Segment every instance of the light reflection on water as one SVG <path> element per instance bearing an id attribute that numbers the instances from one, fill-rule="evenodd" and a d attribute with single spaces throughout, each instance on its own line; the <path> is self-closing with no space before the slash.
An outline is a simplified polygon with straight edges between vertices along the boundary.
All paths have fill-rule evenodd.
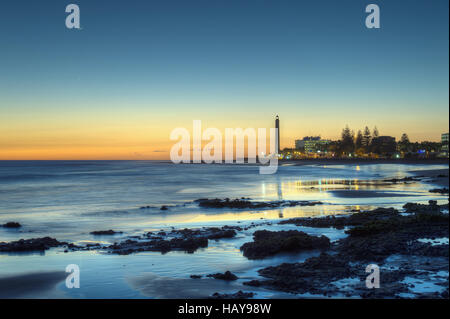
<path id="1" fill-rule="evenodd" d="M 428 192 L 426 188 L 418 182 L 399 183 L 393 184 L 382 180 L 334 179 L 324 179 L 303 181 L 300 179 L 298 180 L 281 181 L 278 183 L 272 183 L 270 184 L 262 183 L 261 188 L 261 197 L 269 199 L 277 198 L 280 200 L 297 198 L 311 198 L 311 196 L 316 196 L 313 198 L 330 198 L 328 191 L 337 190 L 393 190 L 403 192 L 411 191 Z"/>
<path id="2" fill-rule="evenodd" d="M 312 256 L 317 256 L 320 251 L 309 251 L 291 254 L 282 254 L 261 260 L 249 260 L 241 255 L 239 248 L 242 244 L 251 240 L 252 234 L 255 230 L 264 229 L 264 225 L 239 233 L 235 239 L 226 239 L 210 242 L 208 248 L 200 249 L 192 254 L 181 252 L 172 252 L 165 254 L 154 252 L 146 252 L 124 256 L 99 253 L 94 251 L 84 252 L 63 253 L 59 248 L 48 251 L 44 254 L 23 256 L 17 255 L 4 257 L 2 261 L 2 276 L 42 271 L 59 271 L 71 263 L 79 265 L 81 273 L 81 289 L 67 289 L 62 281 L 58 286 L 56 291 L 44 291 L 37 295 L 27 297 L 45 297 L 50 294 L 59 298 L 140 298 L 148 297 L 155 298 L 185 298 L 206 297 L 215 292 L 228 293 L 233 293 L 238 290 L 255 291 L 260 298 L 277 297 L 295 297 L 264 289 L 252 288 L 241 284 L 246 281 L 258 278 L 257 270 L 268 266 L 285 262 L 301 262 Z M 275 225 L 274 230 L 298 229 L 313 235 L 325 234 L 333 241 L 344 236 L 344 230 L 317 229 L 306 227 L 298 227 L 291 225 Z M 207 274 L 226 271 L 230 270 L 240 278 L 236 281 L 231 283 L 205 278 Z M 203 275 L 203 279 L 190 279 L 191 274 Z"/>
<path id="3" fill-rule="evenodd" d="M 400 207 L 406 202 L 425 202 L 432 199 L 448 198 L 427 192 L 430 187 L 417 182 L 392 184 L 381 181 L 386 178 L 409 176 L 409 170 L 443 168 L 447 166 L 422 165 L 371 165 L 281 166 L 278 174 L 271 176 L 259 176 L 255 167 L 208 166 L 204 165 L 189 166 L 140 162 L 73 162 L 52 164 L 8 164 L 0 163 L 0 223 L 13 220 L 23 223 L 22 229 L 0 229 L 0 241 L 47 236 L 72 242 L 94 242 L 109 243 L 148 231 L 175 228 L 230 225 L 243 226 L 252 223 L 272 221 L 271 230 L 300 229 L 291 225 L 276 225 L 278 219 L 285 218 L 347 214 L 352 210 L 365 210 L 380 206 Z M 241 233 L 235 239 L 210 242 L 209 247 L 192 254 L 173 252 L 163 255 L 159 253 L 144 253 L 126 256 L 117 256 L 91 251 L 65 254 L 60 248 L 43 253 L 17 254 L 0 254 L 0 276 L 36 271 L 60 270 L 70 263 L 79 264 L 83 271 L 82 288 L 78 291 L 68 291 L 61 282 L 57 292 L 63 297 L 110 298 L 168 297 L 175 291 L 169 287 L 182 287 L 179 296 L 184 297 L 194 289 L 202 296 L 215 292 L 235 292 L 240 289 L 249 291 L 241 285 L 243 279 L 225 288 L 219 280 L 195 282 L 188 278 L 190 274 L 206 274 L 229 270 L 248 280 L 257 277 L 257 269 L 270 265 L 303 260 L 319 252 L 275 256 L 262 261 L 250 261 L 243 257 L 238 247 L 250 240 L 257 227 Z M 192 203 L 196 198 L 231 198 L 250 197 L 255 200 L 302 200 L 323 201 L 322 205 L 261 210 L 203 209 Z M 323 234 L 334 240 L 343 235 L 343 231 L 324 229 L 302 228 L 306 232 L 317 235 Z M 124 235 L 108 236 L 92 236 L 88 232 L 108 229 L 123 231 Z M 274 292 L 260 291 L 258 296 L 273 297 Z M 159 205 L 172 205 L 167 212 L 160 212 Z M 151 205 L 155 208 L 140 210 L 143 205 Z M 54 290 L 37 296 L 55 295 Z M 169 289 L 161 288 L 165 283 Z"/>
<path id="4" fill-rule="evenodd" d="M 62 240 L 92 240 L 89 231 L 111 229 L 134 232 L 149 228 L 173 226 L 180 223 L 220 221 L 271 219 L 337 214 L 356 209 L 387 205 L 401 207 L 406 201 L 425 201 L 443 197 L 428 193 L 428 187 L 418 182 L 391 184 L 382 181 L 386 178 L 409 176 L 409 170 L 445 168 L 445 165 L 330 165 L 280 166 L 277 175 L 258 175 L 258 167 L 241 165 L 175 165 L 168 163 L 138 162 L 14 162 L 0 163 L 0 222 L 17 221 L 25 226 L 19 230 L 0 229 L 0 241 L 6 241 L 43 236 L 52 236 Z M 309 207 L 293 207 L 263 211 L 243 211 L 228 209 L 201 209 L 191 202 L 197 198 L 231 198 L 250 197 L 254 200 L 299 200 L 322 201 L 324 205 Z M 163 213 L 159 210 L 160 205 L 169 205 L 169 210 Z M 148 205 L 154 208 L 142 210 L 138 207 Z"/>

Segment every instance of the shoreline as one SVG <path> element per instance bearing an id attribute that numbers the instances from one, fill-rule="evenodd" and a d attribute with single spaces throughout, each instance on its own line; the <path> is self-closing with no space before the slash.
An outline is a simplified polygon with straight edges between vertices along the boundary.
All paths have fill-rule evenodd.
<path id="1" fill-rule="evenodd" d="M 333 165 L 356 164 L 360 165 L 369 164 L 408 164 L 412 165 L 416 164 L 423 165 L 438 165 L 449 164 L 449 159 L 363 159 L 360 158 L 356 159 L 315 159 L 293 160 L 278 160 L 279 164 L 289 164 L 291 163 L 299 166 L 302 165 L 310 165 L 314 164 L 321 165 Z"/>
<path id="2" fill-rule="evenodd" d="M 30 256 L 39 254 L 42 273 L 49 271 L 47 263 L 65 265 L 76 256 L 83 259 L 91 287 L 101 287 L 102 280 L 109 279 L 117 287 L 121 278 L 131 269 L 138 275 L 144 271 L 139 261 L 144 260 L 147 266 L 151 265 L 151 277 L 133 276 L 127 293 L 134 298 L 171 298 L 175 292 L 181 298 L 210 298 L 214 296 L 227 299 L 252 297 L 253 292 L 257 298 L 277 298 L 281 293 L 298 298 L 420 298 L 445 298 L 448 294 L 448 282 L 442 274 L 448 269 L 448 217 L 448 205 L 435 197 L 447 200 L 448 196 L 432 195 L 428 203 L 405 199 L 400 201 L 404 207 L 388 208 L 390 204 L 381 203 L 369 209 L 361 207 L 345 207 L 340 217 L 336 213 L 338 207 L 329 206 L 334 214 L 327 216 L 320 215 L 299 217 L 291 217 L 286 213 L 292 204 L 307 207 L 314 202 L 291 201 L 256 202 L 244 197 L 235 200 L 199 198 L 195 202 L 197 215 L 201 208 L 214 210 L 219 208 L 237 213 L 241 210 L 264 211 L 265 207 L 281 210 L 287 208 L 277 219 L 260 214 L 249 220 L 234 219 L 218 221 L 214 226 L 203 220 L 188 219 L 183 223 L 149 228 L 141 224 L 139 229 L 117 229 L 118 224 L 105 228 L 93 228 L 87 236 L 98 236 L 79 241 L 50 238 L 38 238 L 33 242 L 20 242 L 8 247 L 11 260 L 28 264 Z M 383 176 L 383 185 L 408 185 L 418 183 L 425 185 L 424 194 L 436 184 L 448 182 L 448 168 L 438 169 L 409 170 L 417 167 L 402 168 L 402 175 Z M 378 263 L 392 282 L 377 292 L 368 292 L 364 286 L 364 267 L 370 262 Z M 37 281 L 34 295 L 57 293 L 78 298 L 65 291 L 60 279 L 56 278 L 51 288 Z M 30 273 L 27 266 L 19 272 L 10 269 L 10 278 L 2 277 L 3 282 L 14 286 L 14 280 Z M 96 273 L 108 260 L 109 274 L 97 280 Z M 350 198 L 372 198 L 363 190 L 347 190 L 353 194 Z M 35 246 L 47 252 L 15 253 L 14 249 L 29 250 Z M 231 279 L 232 285 L 220 278 L 229 271 L 238 279 Z M 187 292 L 161 288 L 172 284 L 182 286 Z M 420 291 L 420 282 L 433 286 L 433 292 Z M 368 189 L 376 197 L 385 198 L 387 193 Z M 108 296 L 108 292 L 100 292 L 96 297 Z M 187 293 L 195 288 L 200 290 L 193 295 Z M 304 279 L 298 279 L 297 272 L 305 274 Z M 23 291 L 19 290 L 14 293 L 20 298 Z M 438 218 L 437 222 L 428 219 L 428 217 Z M 370 260 L 363 259 L 370 252 Z M 176 263 L 187 265 L 181 269 Z M 125 296 L 122 292 L 118 292 L 120 298 Z M 169 206 L 169 212 L 177 208 Z M 3 260 L 11 264 L 9 257 Z M 333 257 L 336 252 L 341 258 Z M 40 273 L 33 273 L 38 279 Z M 434 276 L 423 275 L 428 272 Z M 300 253 L 294 250 L 300 247 Z"/>
<path id="3" fill-rule="evenodd" d="M 422 181 L 423 183 L 436 185 L 440 187 L 444 187 L 448 188 L 449 186 L 449 170 L 448 168 L 446 169 L 439 169 L 421 170 L 417 170 L 409 171 L 409 172 L 417 177 L 421 176 L 429 179 L 423 180 Z"/>
<path id="4" fill-rule="evenodd" d="M 198 298 L 220 297 L 224 299 L 243 298 L 250 298 L 267 293 L 286 293 L 296 297 L 349 298 L 448 298 L 448 250 L 448 213 L 441 213 L 442 208 L 448 210 L 448 205 L 437 205 L 432 201 L 428 204 L 405 204 L 402 210 L 381 207 L 370 211 L 359 211 L 349 215 L 337 217 L 296 218 L 238 226 L 223 226 L 222 228 L 174 229 L 170 232 L 156 232 L 144 234 L 139 241 L 135 236 L 122 239 L 121 243 L 108 246 L 64 247 L 67 243 L 57 243 L 65 253 L 111 251 L 105 255 L 128 255 L 134 260 L 149 252 L 138 243 L 171 243 L 175 241 L 183 244 L 174 251 L 184 252 L 188 259 L 195 258 L 211 245 L 216 246 L 234 241 L 247 261 L 261 262 L 253 268 L 258 275 L 248 275 L 248 270 L 241 271 L 231 265 L 211 266 L 201 271 L 183 271 L 175 279 L 152 274 L 148 281 L 143 278 L 133 287 L 147 297 L 154 297 L 155 290 L 151 283 L 155 280 L 162 285 L 177 280 L 187 287 L 202 287 L 207 290 L 199 292 Z M 45 278 L 46 272 L 35 274 L 17 274 L 0 278 L 0 282 L 5 283 L 7 289 L 0 289 L 0 294 L 6 297 L 20 297 L 28 289 L 40 293 L 51 290 L 64 276 L 58 276 L 49 284 Z M 373 291 L 364 288 L 365 268 L 370 262 L 380 266 L 385 277 L 381 290 Z M 276 259 L 279 254 L 290 254 L 307 253 L 312 252 L 300 260 L 293 258 L 288 260 Z M 34 278 L 25 290 L 14 286 L 20 278 Z M 420 291 L 420 282 L 436 287 L 433 291 Z M 171 252 L 162 246 L 150 251 L 163 254 Z M 335 232 L 345 232 L 346 236 L 332 237 Z M 227 282 L 232 282 L 233 286 L 222 285 Z M 203 241 L 196 246 L 198 240 Z"/>
<path id="5" fill-rule="evenodd" d="M 445 164 L 449 165 L 449 158 L 425 159 L 375 159 L 353 158 L 319 158 L 317 159 L 292 159 L 288 160 L 284 159 L 279 159 L 277 163 L 282 164 L 309 165 L 317 164 L 319 165 L 326 164 L 330 165 L 337 164 L 335 165 L 348 164 L 414 164 L 427 165 L 431 164 L 436 165 L 441 165 Z M 70 160 L 72 159 L 50 160 L 0 160 L 1 163 L 24 162 L 22 163 L 31 162 L 107 162 L 146 162 L 168 164 L 176 164 L 169 160 L 135 159 L 107 160 L 97 159 L 99 160 L 91 159 L 78 159 Z M 248 163 L 246 157 L 243 163 L 226 163 L 223 159 L 221 163 L 211 163 L 214 165 L 233 165 L 237 164 L 244 165 L 260 165 L 258 162 L 254 163 Z M 204 165 L 209 163 L 195 163 L 191 162 L 189 163 L 181 163 L 179 164 Z"/>

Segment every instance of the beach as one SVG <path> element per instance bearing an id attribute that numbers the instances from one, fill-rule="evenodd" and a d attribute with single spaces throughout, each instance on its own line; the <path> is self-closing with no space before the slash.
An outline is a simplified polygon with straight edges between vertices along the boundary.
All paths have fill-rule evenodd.
<path id="1" fill-rule="evenodd" d="M 5 298 L 316 298 L 444 298 L 448 297 L 448 163 L 419 164 L 415 163 L 320 163 L 296 165 L 282 162 L 277 175 L 259 176 L 257 167 L 244 165 L 176 165 L 169 163 L 137 161 L 75 161 L 71 162 L 0 162 L 0 225 L 15 222 L 7 227 L 0 227 L 0 295 Z M 372 263 L 379 265 L 382 275 L 381 289 L 369 290 L 365 287 L 366 266 Z M 65 268 L 71 264 L 79 265 L 81 275 L 80 288 L 66 288 Z"/>
<path id="2" fill-rule="evenodd" d="M 448 169 L 432 169 L 430 170 L 425 170 L 411 171 L 411 173 L 417 176 L 422 176 L 426 178 L 424 181 L 426 183 L 448 188 L 449 184 L 449 180 L 448 175 L 449 174 Z"/>

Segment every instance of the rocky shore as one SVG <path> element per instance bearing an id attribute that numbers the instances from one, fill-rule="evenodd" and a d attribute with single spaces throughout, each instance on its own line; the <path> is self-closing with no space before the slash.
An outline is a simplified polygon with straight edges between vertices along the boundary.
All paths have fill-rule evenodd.
<path id="1" fill-rule="evenodd" d="M 217 240 L 223 238 L 233 238 L 236 234 L 236 230 L 240 230 L 242 229 L 239 227 L 224 226 L 220 228 L 213 227 L 198 229 L 187 229 L 173 230 L 169 232 L 162 231 L 155 233 L 149 232 L 139 237 L 139 236 L 134 239 L 129 239 L 103 248 L 111 253 L 124 255 L 146 251 L 158 251 L 162 253 L 166 253 L 173 250 L 179 250 L 191 253 L 195 252 L 198 249 L 208 247 L 208 240 Z"/>
<path id="2" fill-rule="evenodd" d="M 316 237 L 318 236 L 311 236 L 303 232 L 294 230 L 290 231 L 281 231 L 275 232 L 264 230 L 258 230 L 253 235 L 254 241 L 252 242 L 246 243 L 239 248 L 243 252 L 244 256 L 250 259 L 262 259 L 268 256 L 274 255 L 281 252 L 292 252 L 304 250 L 321 249 L 329 248 L 330 244 L 330 240 L 324 236 Z"/>
<path id="3" fill-rule="evenodd" d="M 310 227 L 350 227 L 346 232 L 349 236 L 332 243 L 327 251 L 316 257 L 312 257 L 301 263 L 287 263 L 260 269 L 259 274 L 265 279 L 246 282 L 246 285 L 261 287 L 301 294 L 308 293 L 330 296 L 342 293 L 342 288 L 338 281 L 346 282 L 345 296 L 368 298 L 397 298 L 409 294 L 411 286 L 405 279 L 411 277 L 419 277 L 426 281 L 433 274 L 440 272 L 444 274 L 442 293 L 420 294 L 421 298 L 448 298 L 448 272 L 449 250 L 448 242 L 449 230 L 449 214 L 440 212 L 443 208 L 448 209 L 448 205 L 439 206 L 433 200 L 428 205 L 407 203 L 404 207 L 406 214 L 400 214 L 397 210 L 380 208 L 372 211 L 356 213 L 347 217 L 337 217 L 293 219 L 280 222 L 284 224 L 306 225 Z M 382 268 L 382 286 L 378 289 L 367 289 L 364 284 L 367 273 L 365 272 L 366 266 L 373 263 Z M 399 265 L 388 259 L 394 256 L 400 256 L 401 264 Z M 442 244 L 432 239 L 447 238 L 447 244 Z M 430 241 L 422 240 L 429 237 Z"/>
<path id="4" fill-rule="evenodd" d="M 19 228 L 23 226 L 20 223 L 16 222 L 8 222 L 2 225 L 0 225 L 0 227 L 9 228 Z"/>
<path id="5" fill-rule="evenodd" d="M 280 253 L 296 253 L 306 251 L 316 252 L 316 255 L 301 262 L 285 263 L 258 269 L 259 278 L 240 282 L 245 286 L 291 293 L 301 296 L 305 294 L 326 297 L 387 298 L 417 297 L 424 298 L 448 298 L 449 225 L 448 204 L 440 205 L 431 199 L 428 204 L 406 203 L 401 210 L 390 208 L 379 208 L 368 211 L 355 211 L 349 215 L 308 218 L 295 218 L 279 221 L 278 225 L 287 225 L 294 227 L 333 228 L 345 231 L 346 237 L 333 241 L 323 235 L 311 235 L 299 230 L 257 230 L 253 232 L 253 241 L 246 242 L 240 246 L 243 256 L 252 260 L 265 259 Z M 48 237 L 25 239 L 0 244 L 0 252 L 10 253 L 17 252 L 44 251 L 59 247 L 66 252 L 84 250 L 95 250 L 112 254 L 125 255 L 148 251 L 155 251 L 165 253 L 175 250 L 193 253 L 199 249 L 208 247 L 210 241 L 233 239 L 239 234 L 257 226 L 270 227 L 271 222 L 260 222 L 241 227 L 233 226 L 190 228 L 165 230 L 146 232 L 139 235 L 127 236 L 120 231 L 108 230 L 91 231 L 92 236 L 113 236 L 119 234 L 121 240 L 112 244 L 96 243 L 77 245 Z M 199 205 L 207 207 L 273 207 L 268 205 L 306 205 L 304 201 L 252 202 L 247 199 L 233 200 L 213 200 L 198 200 Z M 381 286 L 377 289 L 368 289 L 365 285 L 366 267 L 371 264 L 376 264 L 381 270 Z M 216 273 L 212 270 L 210 274 L 190 275 L 191 280 L 200 280 L 204 277 L 233 282 L 241 280 L 229 271 Z M 435 285 L 442 287 L 439 291 L 415 293 L 415 281 L 424 282 L 435 280 L 437 275 L 440 279 Z M 238 291 L 237 293 L 215 293 L 209 297 L 223 299 L 250 298 L 254 296 L 253 292 Z M 319 202 L 307 202 L 307 205 L 315 205 Z M 16 223 L 12 222 L 8 225 L 16 227 Z"/>
<path id="6" fill-rule="evenodd" d="M 234 199 L 224 198 L 226 199 L 221 199 L 217 198 L 213 199 L 203 198 L 205 199 L 198 199 L 193 202 L 197 203 L 199 207 L 210 208 L 227 208 L 250 209 L 273 208 L 285 207 L 304 206 L 313 206 L 323 204 L 318 201 L 290 201 L 286 200 L 280 201 L 269 201 L 265 202 L 257 201 L 252 201 L 248 198 Z"/>
<path id="7" fill-rule="evenodd" d="M 19 252 L 40 251 L 44 251 L 49 249 L 53 247 L 59 247 L 68 244 L 64 242 L 60 242 L 53 238 L 48 237 L 44 237 L 40 238 L 26 239 L 28 240 L 21 239 L 17 241 L 10 242 L 8 243 L 0 242 L 0 252 Z"/>

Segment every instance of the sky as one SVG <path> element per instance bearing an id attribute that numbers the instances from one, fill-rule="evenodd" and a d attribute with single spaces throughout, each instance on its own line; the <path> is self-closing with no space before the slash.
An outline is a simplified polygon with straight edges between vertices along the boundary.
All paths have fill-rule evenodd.
<path id="1" fill-rule="evenodd" d="M 273 128 L 276 113 L 281 117 L 281 147 L 294 147 L 294 140 L 309 135 L 320 135 L 324 138 L 339 139 L 342 128 L 348 125 L 354 130 L 377 127 L 381 135 L 391 135 L 399 139 L 402 133 L 407 133 L 412 141 L 439 141 L 442 133 L 449 131 L 449 42 L 448 0 L 316 0 L 312 1 L 262 0 L 144 0 L 117 1 L 97 0 L 48 0 L 42 1 L 4 0 L 0 8 L 0 160 L 21 159 L 168 159 L 170 149 L 175 142 L 169 139 L 170 133 L 177 126 L 192 130 L 192 120 L 201 120 L 204 128 Z M 365 28 L 365 7 L 371 3 L 379 4 L 381 14 L 381 29 Z M 67 29 L 65 8 L 70 2 L 79 5 L 81 13 L 81 30 Z"/>

